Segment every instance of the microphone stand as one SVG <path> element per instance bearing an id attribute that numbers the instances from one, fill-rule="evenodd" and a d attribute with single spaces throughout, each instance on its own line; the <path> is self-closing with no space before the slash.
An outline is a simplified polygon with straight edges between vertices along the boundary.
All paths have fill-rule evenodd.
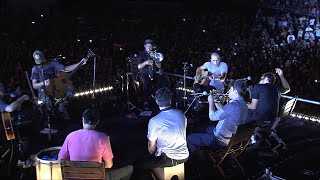
<path id="1" fill-rule="evenodd" d="M 186 98 L 187 100 L 186 93 L 187 93 L 186 88 L 186 80 L 187 66 L 188 63 L 186 62 L 181 63 L 185 66 L 183 67 L 184 73 L 183 78 L 184 90 L 184 94 L 183 98 L 184 102 L 184 108 L 186 105 Z"/>
<path id="2" fill-rule="evenodd" d="M 94 58 L 93 69 L 93 79 L 92 86 L 93 90 L 92 99 L 92 108 L 95 108 L 96 107 L 95 100 L 96 96 L 95 98 L 95 93 L 96 77 L 96 55 L 94 55 L 93 58 Z M 88 54 L 93 53 L 89 48 L 88 53 L 90 53 Z"/>
<path id="3" fill-rule="evenodd" d="M 50 145 L 51 142 L 51 124 L 49 111 L 45 106 L 47 106 L 47 96 L 45 88 L 45 84 L 44 71 L 44 66 L 43 64 L 39 65 L 41 66 L 42 80 L 44 86 L 43 90 L 44 90 L 44 108 L 47 115 L 48 129 L 49 130 L 48 135 L 48 139 Z M 52 108 L 51 111 L 53 110 Z"/>
<path id="4" fill-rule="evenodd" d="M 94 60 L 93 71 L 93 85 L 92 83 L 93 91 L 94 91 L 92 97 L 93 99 L 95 96 L 95 92 L 96 78 L 96 56 L 94 56 Z"/>

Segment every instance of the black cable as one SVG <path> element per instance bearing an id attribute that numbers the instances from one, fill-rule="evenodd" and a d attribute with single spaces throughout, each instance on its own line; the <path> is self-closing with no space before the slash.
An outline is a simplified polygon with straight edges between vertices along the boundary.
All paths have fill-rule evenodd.
<path id="1" fill-rule="evenodd" d="M 8 177 L 12 176 L 11 175 L 11 170 L 10 172 L 11 168 L 11 164 L 13 156 L 13 150 L 14 152 L 13 146 L 13 142 L 14 141 L 10 140 L 11 144 L 11 153 L 8 167 Z"/>

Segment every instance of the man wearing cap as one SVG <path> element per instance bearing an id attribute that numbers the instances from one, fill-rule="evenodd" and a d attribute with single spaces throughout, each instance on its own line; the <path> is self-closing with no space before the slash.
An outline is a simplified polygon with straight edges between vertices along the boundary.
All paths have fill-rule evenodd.
<path id="1" fill-rule="evenodd" d="M 75 64 L 67 66 L 65 66 L 61 64 L 56 61 L 52 61 L 48 62 L 47 61 L 42 51 L 37 50 L 33 53 L 33 57 L 36 65 L 32 68 L 31 81 L 32 79 L 32 85 L 34 89 L 38 89 L 40 98 L 44 104 L 47 110 L 52 114 L 54 114 L 53 107 L 53 102 L 51 97 L 46 93 L 45 94 L 45 89 L 44 87 L 49 85 L 50 83 L 50 79 L 55 78 L 58 72 L 69 72 L 73 70 L 81 63 L 82 63 L 82 65 L 86 64 L 87 60 L 88 59 L 84 58 L 79 62 Z"/>
<path id="2" fill-rule="evenodd" d="M 112 168 L 113 166 L 113 153 L 111 147 L 110 138 L 104 133 L 95 130 L 96 127 L 100 120 L 100 112 L 96 109 L 88 109 L 82 114 L 82 119 L 83 129 L 78 130 L 70 133 L 66 138 L 58 155 L 59 162 L 67 160 L 72 161 L 86 161 L 97 162 L 101 163 L 103 158 L 105 164 L 106 172 L 106 179 L 111 180 L 118 180 L 120 179 L 125 180 L 129 180 L 133 169 L 132 165 L 128 165 L 121 168 L 116 169 Z"/>
<path id="3" fill-rule="evenodd" d="M 138 64 L 138 68 L 140 73 L 139 75 L 141 80 L 143 84 L 143 96 L 144 104 L 145 108 L 148 108 L 148 100 L 151 96 L 151 84 L 153 79 L 154 79 L 159 87 L 159 88 L 164 87 L 168 87 L 169 83 L 167 79 L 162 75 L 160 73 L 156 73 L 156 68 L 161 68 L 161 62 L 155 62 L 152 57 L 154 57 L 154 47 L 153 40 L 149 39 L 146 39 L 144 45 L 144 50 L 140 52 L 139 53 L 137 58 Z M 153 69 L 152 71 L 150 70 Z"/>

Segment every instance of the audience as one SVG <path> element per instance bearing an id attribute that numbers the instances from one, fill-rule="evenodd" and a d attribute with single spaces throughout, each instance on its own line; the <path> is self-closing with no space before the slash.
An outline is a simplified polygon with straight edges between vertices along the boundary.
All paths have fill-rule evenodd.
<path id="1" fill-rule="evenodd" d="M 89 48 L 97 55 L 97 64 L 96 75 L 98 87 L 121 81 L 121 75 L 131 70 L 127 57 L 132 56 L 142 48 L 143 41 L 147 38 L 151 38 L 157 41 L 161 51 L 165 55 L 163 71 L 178 74 L 183 74 L 183 61 L 193 65 L 187 72 L 187 76 L 194 76 L 195 68 L 203 64 L 208 58 L 209 52 L 216 51 L 221 55 L 221 59 L 229 65 L 229 71 L 227 78 L 235 79 L 250 76 L 254 78 L 249 83 L 256 84 L 262 73 L 270 71 L 277 67 L 281 68 L 287 76 L 291 89 L 289 95 L 319 101 L 319 97 L 315 97 L 314 93 L 319 89 L 319 84 L 314 80 L 319 80 L 319 64 L 317 60 L 320 56 L 319 27 L 319 19 L 315 17 L 319 13 L 317 1 L 310 0 L 306 1 L 288 0 L 286 1 L 278 1 L 277 7 L 261 8 L 257 9 L 256 14 L 248 16 L 244 15 L 236 15 L 217 10 L 204 10 L 198 13 L 190 14 L 182 8 L 159 15 L 155 13 L 151 17 L 140 16 L 136 10 L 125 11 L 122 20 L 115 19 L 113 23 L 114 29 L 118 29 L 118 33 L 97 32 L 91 42 L 85 38 L 76 39 L 66 35 L 57 40 L 56 36 L 48 37 L 46 42 L 34 40 L 15 40 L 8 36 L 2 35 L 1 39 L 6 45 L 0 56 L 5 66 L 0 67 L 2 73 L 0 81 L 7 85 L 8 91 L 14 91 L 18 86 L 22 89 L 28 89 L 24 71 L 30 70 L 32 66 L 32 52 L 37 49 L 44 49 L 48 58 L 54 58 L 61 54 L 67 57 L 62 63 L 67 65 L 72 64 L 79 58 L 85 57 Z M 93 75 L 93 63 L 88 60 L 89 66 L 82 67 L 73 78 L 73 83 L 76 87 L 75 92 L 91 88 Z M 298 103 L 297 110 L 302 113 L 316 115 L 318 114 L 310 104 Z M 173 87 L 178 79 L 174 77 L 169 77 Z M 188 85 L 192 87 L 192 82 L 188 80 Z"/>

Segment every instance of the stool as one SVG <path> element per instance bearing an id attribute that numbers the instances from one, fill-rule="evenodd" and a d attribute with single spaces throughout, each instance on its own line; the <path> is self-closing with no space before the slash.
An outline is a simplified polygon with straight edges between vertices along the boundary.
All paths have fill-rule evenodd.
<path id="1" fill-rule="evenodd" d="M 154 168 L 153 171 L 154 179 L 166 180 L 170 180 L 175 176 L 177 176 L 178 177 L 173 179 L 184 180 L 184 163 L 182 163 L 175 166 L 170 167 L 158 168 Z"/>

